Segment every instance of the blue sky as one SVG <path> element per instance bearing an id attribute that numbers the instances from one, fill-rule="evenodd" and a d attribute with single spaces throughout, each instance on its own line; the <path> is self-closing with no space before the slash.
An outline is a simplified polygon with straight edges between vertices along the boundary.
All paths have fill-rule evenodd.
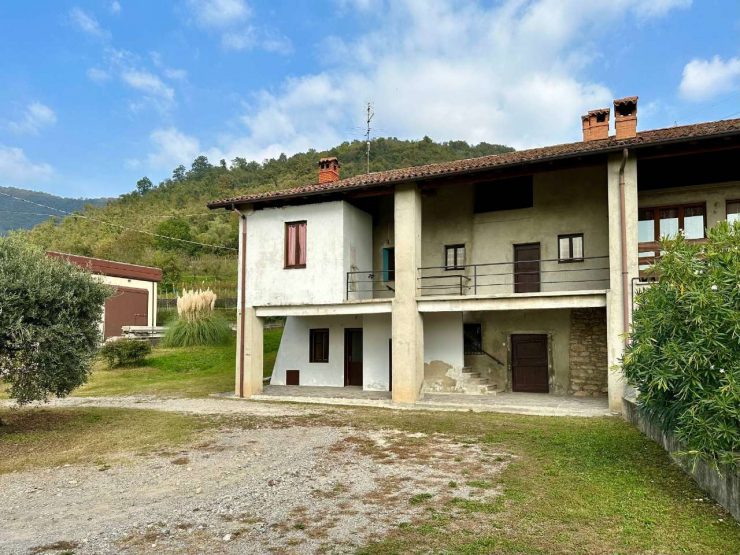
<path id="1" fill-rule="evenodd" d="M 442 0 L 329 0 L 325 1 L 189 0 L 174 2 L 143 0 L 6 0 L 0 4 L 0 185 L 24 187 L 67 196 L 114 196 L 129 191 L 143 174 L 156 182 L 170 175 L 173 168 L 203 153 L 213 162 L 238 156 L 258 160 L 311 148 L 321 149 L 362 136 L 364 102 L 373 101 L 375 135 L 496 142 L 523 148 L 580 139 L 580 113 L 610 104 L 614 97 L 640 95 L 638 127 L 644 129 L 740 116 L 740 2 L 728 0 L 517 0 L 462 2 Z"/>

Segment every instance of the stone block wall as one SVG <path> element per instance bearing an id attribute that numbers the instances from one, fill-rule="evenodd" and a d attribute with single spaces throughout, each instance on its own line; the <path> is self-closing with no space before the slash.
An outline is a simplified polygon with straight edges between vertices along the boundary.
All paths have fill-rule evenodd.
<path id="1" fill-rule="evenodd" d="M 607 386 L 608 374 L 606 322 L 606 308 L 582 308 L 571 310 L 569 350 L 570 366 L 569 393 L 578 396 L 597 396 L 606 395 L 608 390 Z"/>

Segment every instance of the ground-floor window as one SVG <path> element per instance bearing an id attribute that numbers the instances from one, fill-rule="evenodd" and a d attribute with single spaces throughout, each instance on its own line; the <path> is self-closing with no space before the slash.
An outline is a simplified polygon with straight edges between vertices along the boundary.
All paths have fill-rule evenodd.
<path id="1" fill-rule="evenodd" d="M 309 335 L 310 350 L 309 357 L 309 361 L 312 363 L 329 363 L 329 329 L 324 328 L 322 329 L 311 329 Z"/>

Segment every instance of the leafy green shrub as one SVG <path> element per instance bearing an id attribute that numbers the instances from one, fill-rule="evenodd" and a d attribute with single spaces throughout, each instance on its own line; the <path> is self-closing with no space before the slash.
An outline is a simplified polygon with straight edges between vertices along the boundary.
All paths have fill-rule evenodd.
<path id="1" fill-rule="evenodd" d="M 101 348 L 100 354 L 107 362 L 109 367 L 124 366 L 140 363 L 152 352 L 151 346 L 148 341 L 132 339 L 118 339 L 120 340 L 109 341 Z"/>
<path id="2" fill-rule="evenodd" d="M 10 385 L 9 394 L 21 404 L 44 399 L 51 395 L 64 396 L 86 381 L 101 338 L 99 326 L 105 299 L 112 293 L 111 289 L 97 281 L 89 272 L 60 260 L 49 258 L 41 251 L 20 240 L 0 238 L 0 380 Z"/>
<path id="3" fill-rule="evenodd" d="M 232 334 L 231 327 L 228 322 L 214 311 L 216 296 L 209 288 L 208 290 L 186 291 L 177 300 L 178 319 L 173 323 L 169 325 L 162 344 L 168 347 L 182 347 L 202 345 L 223 345 L 230 341 Z"/>
<path id="4" fill-rule="evenodd" d="M 686 445 L 688 453 L 718 463 L 740 465 L 740 224 L 731 227 L 725 221 L 709 231 L 706 244 L 691 243 L 681 237 L 663 242 L 664 254 L 654 266 L 654 271 L 659 278 L 657 283 L 637 295 L 631 340 L 624 357 L 624 370 L 628 383 L 639 390 L 638 403 L 642 411 Z"/>

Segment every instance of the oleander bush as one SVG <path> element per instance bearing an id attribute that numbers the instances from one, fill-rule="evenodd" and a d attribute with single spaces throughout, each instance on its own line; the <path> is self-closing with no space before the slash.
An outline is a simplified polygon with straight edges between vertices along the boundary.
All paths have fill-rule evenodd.
<path id="1" fill-rule="evenodd" d="M 100 350 L 100 354 L 107 362 L 110 368 L 135 365 L 143 362 L 146 357 L 151 354 L 152 350 L 150 343 L 144 340 L 130 339 L 119 339 L 106 342 Z"/>
<path id="2" fill-rule="evenodd" d="M 177 308 L 178 318 L 168 326 L 163 342 L 165 347 L 181 347 L 211 345 L 224 345 L 230 341 L 232 333 L 230 324 L 221 316 L 215 312 L 216 295 L 210 289 L 202 290 L 185 290 L 177 300 Z"/>
<path id="3" fill-rule="evenodd" d="M 0 237 L 0 380 L 9 385 L 8 394 L 22 404 L 45 399 L 52 395 L 63 397 L 86 381 L 101 339 L 99 324 L 105 300 L 113 291 L 101 283 L 88 272 L 62 260 L 49 258 L 42 251 L 19 240 Z"/>
<path id="4" fill-rule="evenodd" d="M 740 222 L 733 225 L 723 222 L 709 230 L 706 243 L 689 242 L 682 236 L 661 242 L 664 253 L 651 270 L 659 280 L 637 295 L 630 343 L 624 355 L 624 370 L 628 383 L 638 390 L 638 404 L 643 412 L 665 430 L 673 433 L 686 447 L 687 454 L 736 467 L 740 466 Z"/>

